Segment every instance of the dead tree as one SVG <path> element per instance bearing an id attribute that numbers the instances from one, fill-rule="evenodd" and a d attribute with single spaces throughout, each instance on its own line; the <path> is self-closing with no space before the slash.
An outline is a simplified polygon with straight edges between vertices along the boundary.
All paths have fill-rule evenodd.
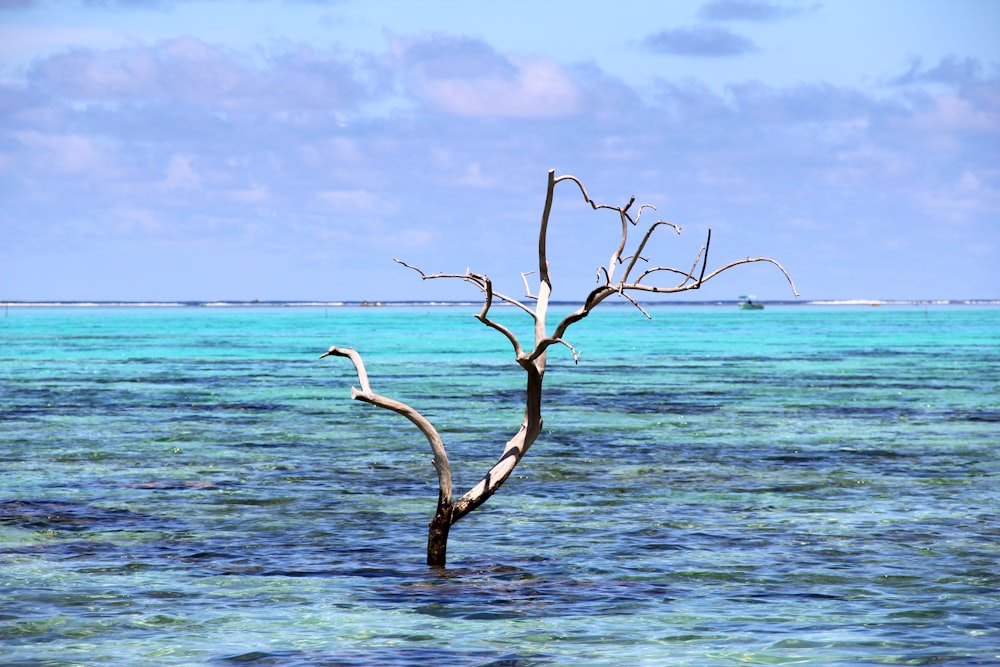
<path id="1" fill-rule="evenodd" d="M 566 346 L 578 361 L 578 353 L 564 338 L 569 327 L 584 318 L 605 299 L 617 295 L 626 299 L 645 315 L 650 316 L 630 293 L 668 294 L 695 290 L 721 273 L 742 264 L 765 262 L 775 265 L 784 275 L 796 296 L 795 286 L 786 270 L 775 259 L 764 257 L 739 259 L 707 272 L 711 230 L 688 270 L 667 266 L 650 265 L 643 254 L 655 231 L 668 228 L 679 234 L 681 230 L 676 224 L 658 219 L 648 226 L 634 249 L 627 250 L 629 230 L 637 225 L 645 209 L 656 210 L 652 205 L 640 205 L 633 215 L 634 195 L 625 206 L 598 205 L 591 199 L 580 180 L 570 175 L 558 176 L 550 169 L 538 240 L 538 286 L 533 295 L 527 279 L 531 272 L 522 274 L 526 295 L 519 299 L 495 291 L 489 276 L 471 272 L 430 274 L 397 259 L 398 263 L 419 273 L 422 279 L 458 279 L 476 285 L 484 295 L 484 303 L 476 319 L 505 336 L 512 346 L 516 362 L 527 375 L 524 416 L 519 430 L 505 445 L 499 458 L 479 482 L 458 499 L 454 498 L 448 457 L 440 435 L 430 421 L 409 405 L 372 392 L 362 357 L 353 349 L 334 346 L 321 356 L 345 356 L 353 362 L 361 388 L 352 388 L 352 398 L 398 413 L 411 421 L 427 439 L 433 452 L 433 464 L 438 476 L 439 494 L 436 512 L 430 524 L 427 547 L 427 564 L 442 568 L 446 562 L 447 540 L 451 526 L 488 500 L 506 480 L 541 432 L 543 384 L 548 349 L 554 345 Z M 552 285 L 546 247 L 548 227 L 556 184 L 562 182 L 573 183 L 594 211 L 605 209 L 618 213 L 621 229 L 619 241 L 606 266 L 598 269 L 597 285 L 583 300 L 582 305 L 559 321 L 550 333 L 546 321 Z M 511 330 L 491 317 L 491 309 L 497 301 L 517 307 L 534 321 L 534 344 L 527 349 Z M 673 278 L 667 286 L 652 281 Z"/>

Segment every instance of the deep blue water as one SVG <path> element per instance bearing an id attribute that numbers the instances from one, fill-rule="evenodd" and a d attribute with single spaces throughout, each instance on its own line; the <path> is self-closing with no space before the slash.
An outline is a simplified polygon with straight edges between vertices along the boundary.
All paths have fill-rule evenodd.
<path id="1" fill-rule="evenodd" d="M 629 307 L 608 307 L 572 328 L 568 339 L 582 354 L 578 365 L 563 347 L 549 355 L 545 431 L 499 494 L 452 529 L 447 571 L 424 566 L 426 530 L 437 495 L 427 442 L 404 419 L 349 399 L 356 377 L 346 359 L 317 359 L 331 344 L 355 346 L 364 354 L 375 391 L 412 403 L 434 421 L 446 440 L 459 494 L 478 481 L 520 423 L 522 379 L 505 340 L 473 320 L 471 307 L 343 308 L 9 308 L 0 323 L 0 665 L 474 665 L 999 664 L 1000 643 L 1000 307 L 777 307 L 758 312 L 708 307 L 652 307 L 650 321 Z"/>

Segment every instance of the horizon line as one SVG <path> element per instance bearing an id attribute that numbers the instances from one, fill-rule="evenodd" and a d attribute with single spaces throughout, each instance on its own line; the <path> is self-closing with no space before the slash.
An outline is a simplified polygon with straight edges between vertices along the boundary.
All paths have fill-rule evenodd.
<path id="1" fill-rule="evenodd" d="M 215 300 L 5 300 L 0 302 L 5 307 L 286 307 L 387 307 L 482 306 L 482 300 L 258 300 Z M 861 299 L 757 300 L 758 303 L 779 306 L 863 306 L 938 305 L 1000 305 L 1000 298 L 982 298 L 978 299 Z M 712 299 L 708 300 L 659 300 L 639 302 L 644 306 L 713 306 L 736 305 L 741 299 Z M 554 306 L 578 306 L 578 301 L 553 301 L 548 302 Z M 613 301 L 605 304 L 612 306 L 627 306 L 629 303 Z M 509 304 L 496 302 L 495 306 L 509 306 Z"/>

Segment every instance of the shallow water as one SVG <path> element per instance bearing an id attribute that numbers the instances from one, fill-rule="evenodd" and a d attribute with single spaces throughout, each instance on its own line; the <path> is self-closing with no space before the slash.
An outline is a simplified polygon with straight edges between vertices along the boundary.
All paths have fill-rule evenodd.
<path id="1" fill-rule="evenodd" d="M 549 357 L 545 431 L 499 494 L 452 529 L 447 571 L 423 566 L 427 522 L 433 513 L 437 487 L 425 440 L 402 418 L 348 399 L 356 377 L 346 359 L 316 359 L 330 344 L 353 345 L 365 355 L 374 390 L 411 403 L 434 421 L 445 438 L 460 493 L 478 480 L 520 422 L 522 378 L 503 339 L 471 318 L 474 308 L 11 308 L 0 324 L 0 663 L 7 665 L 470 665 L 997 664 L 1000 659 L 1000 309 L 987 307 L 777 308 L 747 313 L 726 307 L 652 307 L 650 321 L 628 307 L 608 307 L 570 330 L 580 363 L 561 347 Z"/>

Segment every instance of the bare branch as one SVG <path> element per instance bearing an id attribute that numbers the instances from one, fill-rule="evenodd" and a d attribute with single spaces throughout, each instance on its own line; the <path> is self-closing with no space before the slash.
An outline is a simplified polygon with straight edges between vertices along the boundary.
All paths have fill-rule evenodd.
<path id="1" fill-rule="evenodd" d="M 619 240 L 619 244 L 609 259 L 607 270 L 607 280 L 610 285 L 614 276 L 616 265 L 620 263 L 621 259 L 621 255 L 626 245 L 629 230 L 628 225 L 631 220 L 625 210 L 631 205 L 635 198 L 633 195 L 627 207 L 619 210 L 621 225 L 621 231 Z"/>
<path id="2" fill-rule="evenodd" d="M 693 273 L 695 266 L 689 271 L 685 271 L 674 267 L 658 266 L 646 270 L 628 287 L 633 290 L 635 286 L 640 285 L 642 280 L 649 275 L 660 272 L 664 272 L 678 274 L 684 278 L 678 285 L 679 289 L 690 280 L 694 280 Z M 691 289 L 689 287 L 683 289 Z"/>
<path id="3" fill-rule="evenodd" d="M 698 281 L 699 285 L 703 281 L 704 275 L 707 265 L 711 239 L 711 229 L 708 229 L 706 244 L 700 248 L 696 256 L 691 269 L 688 275 L 692 279 L 695 270 L 700 262 L 701 264 L 701 270 Z"/>
<path id="4" fill-rule="evenodd" d="M 524 354 L 523 349 L 518 339 L 514 333 L 506 327 L 496 321 L 489 318 L 486 313 L 487 307 L 484 306 L 484 310 L 474 316 L 485 325 L 496 330 L 506 337 L 512 345 L 516 356 L 520 358 Z"/>
<path id="5" fill-rule="evenodd" d="M 542 373 L 531 363 L 521 363 L 528 375 L 524 418 L 518 431 L 506 444 L 498 460 L 476 485 L 454 502 L 452 523 L 456 522 L 464 516 L 488 500 L 510 475 L 517 464 L 533 443 L 541 431 L 543 424 L 541 417 Z"/>
<path id="6" fill-rule="evenodd" d="M 549 170 L 546 195 L 539 231 L 538 244 L 538 267 L 540 283 L 539 295 L 543 294 L 548 295 L 551 291 L 551 284 L 547 256 L 547 232 L 554 195 L 554 187 L 556 182 L 553 170 Z M 543 289 L 544 284 L 548 286 L 548 290 Z M 543 310 L 547 304 L 541 303 Z"/>
<path id="7" fill-rule="evenodd" d="M 555 340 L 566 347 L 570 350 L 574 358 L 574 362 L 578 364 L 580 356 L 580 354 L 571 344 L 564 340 L 560 338 Z"/>
<path id="8" fill-rule="evenodd" d="M 397 258 L 393 258 L 393 261 L 399 264 L 416 272 L 420 275 L 422 279 L 428 279 L 428 275 L 424 271 L 417 267 L 411 265 Z M 450 277 L 459 277 L 458 275 L 454 275 Z"/>
<path id="9" fill-rule="evenodd" d="M 735 261 L 728 264 L 713 271 L 700 282 L 706 282 L 725 271 L 740 265 L 759 262 L 764 262 L 772 264 L 781 271 L 796 297 L 800 296 L 796 288 L 793 280 L 787 270 L 775 259 L 768 257 L 758 257 L 754 258 L 748 257 L 744 259 Z"/>
<path id="10" fill-rule="evenodd" d="M 493 291 L 491 278 L 483 274 L 476 274 L 466 273 L 467 280 L 478 285 L 485 295 L 484 304 L 480 312 L 475 316 L 478 320 L 487 326 L 496 330 L 505 336 L 511 343 L 517 356 L 523 355 L 521 344 L 515 334 L 509 329 L 489 317 L 489 311 L 492 306 L 494 296 L 502 300 L 518 305 L 533 316 L 532 312 L 524 305 L 499 293 Z"/>
<path id="11" fill-rule="evenodd" d="M 622 288 L 619 290 L 619 294 L 626 299 L 648 319 L 652 319 L 649 313 L 642 308 L 641 305 Z"/>
<path id="12" fill-rule="evenodd" d="M 648 209 L 646 208 L 656 211 L 656 207 L 650 204 L 641 205 L 637 214 L 633 222 L 633 226 L 637 225 L 641 217 L 643 210 Z"/>
<path id="13" fill-rule="evenodd" d="M 535 348 L 529 356 L 525 358 L 525 362 L 530 362 L 540 357 L 546 352 L 549 347 L 556 344 L 561 344 L 571 351 L 574 359 L 574 362 L 578 364 L 580 357 L 580 353 L 575 347 L 565 340 L 561 338 L 551 337 L 547 337 L 538 342 Z"/>
<path id="14" fill-rule="evenodd" d="M 646 276 L 653 273 L 662 271 L 673 272 L 685 277 L 677 286 L 682 287 L 690 280 L 694 280 L 694 273 L 700 263 L 702 264 L 701 273 L 696 283 L 692 288 L 697 288 L 703 280 L 705 271 L 707 266 L 708 252 L 711 240 L 711 229 L 709 229 L 706 244 L 700 248 L 692 264 L 691 269 L 686 273 L 673 267 L 654 267 L 643 272 L 635 281 L 636 284 L 641 283 L 642 279 Z"/>
<path id="15" fill-rule="evenodd" d="M 526 305 L 519 300 L 499 292 L 493 291 L 491 285 L 491 280 L 483 274 L 476 274 L 468 270 L 464 273 L 445 273 L 429 274 L 416 267 L 398 259 L 393 259 L 396 263 L 413 270 L 420 274 L 422 280 L 447 279 L 458 279 L 476 285 L 485 295 L 489 289 L 488 297 L 490 301 L 494 298 L 515 306 L 533 316 L 533 311 Z"/>
<path id="16" fill-rule="evenodd" d="M 492 280 L 484 274 L 476 274 L 468 270 L 463 274 L 440 273 L 436 274 L 428 274 L 420 269 L 398 259 L 393 260 L 398 263 L 419 273 L 423 280 L 442 279 L 459 279 L 476 285 L 484 294 L 484 303 L 482 309 L 475 317 L 483 324 L 499 332 L 506 337 L 513 347 L 516 357 L 524 357 L 524 351 L 517 337 L 510 329 L 491 318 L 488 313 L 492 307 L 494 298 L 519 307 L 533 318 L 537 315 L 527 306 L 518 300 L 494 291 L 492 285 Z M 525 277 L 525 284 L 527 287 L 527 281 Z"/>
<path id="17" fill-rule="evenodd" d="M 321 359 L 330 356 L 336 356 L 349 358 L 353 363 L 359 378 L 359 382 L 362 388 L 360 393 L 371 393 L 371 389 L 367 373 L 362 359 L 358 353 L 352 348 L 340 348 L 335 346 L 331 346 L 328 351 L 319 357 Z"/>
<path id="18" fill-rule="evenodd" d="M 523 424 L 516 435 L 507 443 L 499 459 L 476 485 L 459 498 L 455 500 L 452 517 L 452 524 L 487 501 L 510 475 L 513 470 L 537 435 L 541 428 L 540 421 L 535 429 L 530 429 L 527 424 Z"/>
<path id="19" fill-rule="evenodd" d="M 630 291 L 641 291 L 653 293 L 676 293 L 698 289 L 702 284 L 707 282 L 722 273 L 737 266 L 751 263 L 762 262 L 773 264 L 783 273 L 795 296 L 799 296 L 791 277 L 780 263 L 768 257 L 749 258 L 738 260 L 716 269 L 694 282 L 687 282 L 694 279 L 689 273 L 670 267 L 659 267 L 647 271 L 644 275 L 659 271 L 671 272 L 685 276 L 685 280 L 673 287 L 664 287 L 635 283 L 623 285 L 622 289 Z"/>
<path id="20" fill-rule="evenodd" d="M 617 206 L 598 204 L 591 198 L 580 180 L 574 176 L 566 175 L 550 180 L 550 187 L 559 182 L 567 180 L 576 184 L 585 200 L 594 210 L 605 209 L 618 211 L 621 222 L 621 232 L 618 246 L 610 257 L 606 271 L 607 281 L 610 285 L 613 279 L 616 265 L 622 262 L 621 257 L 627 243 L 628 229 L 629 224 L 635 225 L 642 213 L 647 208 L 656 209 L 652 205 L 646 204 L 641 205 L 635 219 L 631 217 L 628 212 L 636 200 L 634 194 L 625 206 Z"/>
<path id="21" fill-rule="evenodd" d="M 673 229 L 679 236 L 681 229 L 677 224 L 662 220 L 656 220 L 646 231 L 643 237 L 632 256 L 625 270 L 620 284 L 623 284 L 629 278 L 636 263 L 641 258 L 642 253 L 655 230 L 662 226 L 667 226 Z"/>
<path id="22" fill-rule="evenodd" d="M 528 271 L 524 272 L 521 272 L 521 276 L 525 289 L 525 298 L 537 300 L 537 295 L 533 295 L 529 286 L 527 276 L 533 274 L 535 271 Z"/>
<path id="23" fill-rule="evenodd" d="M 597 287 L 589 293 L 581 307 L 563 318 L 555 327 L 550 344 L 556 340 L 562 339 L 567 329 L 573 324 L 583 319 L 600 303 L 612 294 L 617 293 L 617 289 L 609 285 L 603 285 Z"/>
<path id="24" fill-rule="evenodd" d="M 706 244 L 703 249 L 704 253 L 701 272 L 698 281 L 699 286 L 704 280 L 704 276 L 707 266 L 711 240 L 711 229 L 709 228 L 707 232 Z"/>
<path id="25" fill-rule="evenodd" d="M 415 425 L 424 435 L 428 441 L 433 453 L 433 465 L 438 473 L 440 497 L 450 505 L 452 495 L 452 482 L 449 462 L 443 442 L 435 427 L 418 411 L 404 403 L 372 392 L 365 367 L 362 358 L 358 352 L 351 348 L 340 348 L 333 346 L 319 358 L 337 356 L 349 358 L 353 363 L 358 374 L 361 390 L 352 387 L 352 398 L 392 411 L 405 417 Z"/>
<path id="26" fill-rule="evenodd" d="M 585 200 L 594 210 L 605 209 L 613 210 L 625 213 L 631 206 L 635 199 L 634 195 L 626 206 L 620 207 L 602 204 L 598 204 L 591 198 L 580 180 L 574 176 L 570 175 L 564 175 L 553 179 L 553 184 L 566 180 L 574 182 L 578 187 Z M 549 172 L 554 175 L 554 170 Z"/>

